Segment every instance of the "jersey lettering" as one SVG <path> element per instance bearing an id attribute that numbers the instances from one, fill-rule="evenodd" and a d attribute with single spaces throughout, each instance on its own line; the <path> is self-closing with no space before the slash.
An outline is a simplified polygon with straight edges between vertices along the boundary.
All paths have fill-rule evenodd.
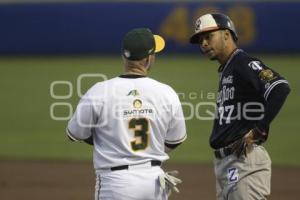
<path id="1" fill-rule="evenodd" d="M 233 100 L 234 98 L 235 91 L 235 87 L 230 87 L 224 86 L 221 88 L 223 89 L 218 92 L 217 103 L 223 104 L 225 102 L 229 100 Z"/>

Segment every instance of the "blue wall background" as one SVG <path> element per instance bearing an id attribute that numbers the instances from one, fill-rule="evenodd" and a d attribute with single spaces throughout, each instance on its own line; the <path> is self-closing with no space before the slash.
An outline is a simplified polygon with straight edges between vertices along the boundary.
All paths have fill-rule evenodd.
<path id="1" fill-rule="evenodd" d="M 202 14 L 213 11 L 218 11 L 230 15 L 238 29 L 240 46 L 248 51 L 257 52 L 280 53 L 293 53 L 300 52 L 300 19 L 299 15 L 300 3 L 295 2 L 251 3 L 203 3 L 61 3 L 55 4 L 51 3 L 35 4 L 6 4 L 0 5 L 0 54 L 40 54 L 89 53 L 119 53 L 123 35 L 132 28 L 141 27 L 148 27 L 157 33 L 165 37 L 167 44 L 167 52 L 186 53 L 184 52 L 199 52 L 197 45 L 188 45 L 188 39 L 193 32 L 195 19 Z"/>

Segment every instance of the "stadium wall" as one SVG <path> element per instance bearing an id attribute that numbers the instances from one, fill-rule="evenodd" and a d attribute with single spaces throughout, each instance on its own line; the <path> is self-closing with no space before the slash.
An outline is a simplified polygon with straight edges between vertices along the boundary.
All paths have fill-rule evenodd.
<path id="1" fill-rule="evenodd" d="M 205 12 L 222 12 L 229 15 L 235 23 L 239 36 L 240 46 L 249 51 L 254 52 L 281 53 L 295 53 L 300 52 L 300 42 L 298 38 L 300 34 L 300 20 L 299 16 L 300 2 L 204 2 L 198 3 L 191 2 L 183 3 L 152 3 L 148 2 L 136 3 L 118 3 L 98 2 L 86 3 L 38 3 L 0 4 L 0 23 L 1 27 L 0 36 L 0 54 L 63 54 L 86 53 L 119 53 L 123 35 L 129 30 L 136 27 L 149 27 L 154 32 L 163 35 L 167 42 L 167 52 L 185 53 L 198 52 L 198 46 L 188 45 L 188 40 L 193 31 L 193 24 L 196 18 Z"/>

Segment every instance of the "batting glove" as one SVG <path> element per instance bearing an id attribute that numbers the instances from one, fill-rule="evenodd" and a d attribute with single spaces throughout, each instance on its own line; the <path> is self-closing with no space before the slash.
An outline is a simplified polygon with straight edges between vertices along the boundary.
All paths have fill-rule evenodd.
<path id="1" fill-rule="evenodd" d="M 182 183 L 182 180 L 176 177 L 174 177 L 178 175 L 178 171 L 174 170 L 175 171 L 169 171 L 164 173 L 163 175 L 159 176 L 159 179 L 161 187 L 167 191 L 168 196 L 170 196 L 173 190 L 178 193 L 179 193 L 179 189 L 177 187 L 178 184 Z"/>

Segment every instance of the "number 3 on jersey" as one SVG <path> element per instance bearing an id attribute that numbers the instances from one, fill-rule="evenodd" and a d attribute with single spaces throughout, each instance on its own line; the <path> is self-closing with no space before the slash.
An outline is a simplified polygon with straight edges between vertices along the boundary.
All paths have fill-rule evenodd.
<path id="1" fill-rule="evenodd" d="M 148 140 L 148 133 L 149 123 L 147 119 L 145 118 L 134 118 L 129 121 L 129 129 L 133 129 L 135 139 L 132 141 L 131 142 L 131 148 L 135 151 L 139 150 L 143 150 L 147 148 Z"/>

